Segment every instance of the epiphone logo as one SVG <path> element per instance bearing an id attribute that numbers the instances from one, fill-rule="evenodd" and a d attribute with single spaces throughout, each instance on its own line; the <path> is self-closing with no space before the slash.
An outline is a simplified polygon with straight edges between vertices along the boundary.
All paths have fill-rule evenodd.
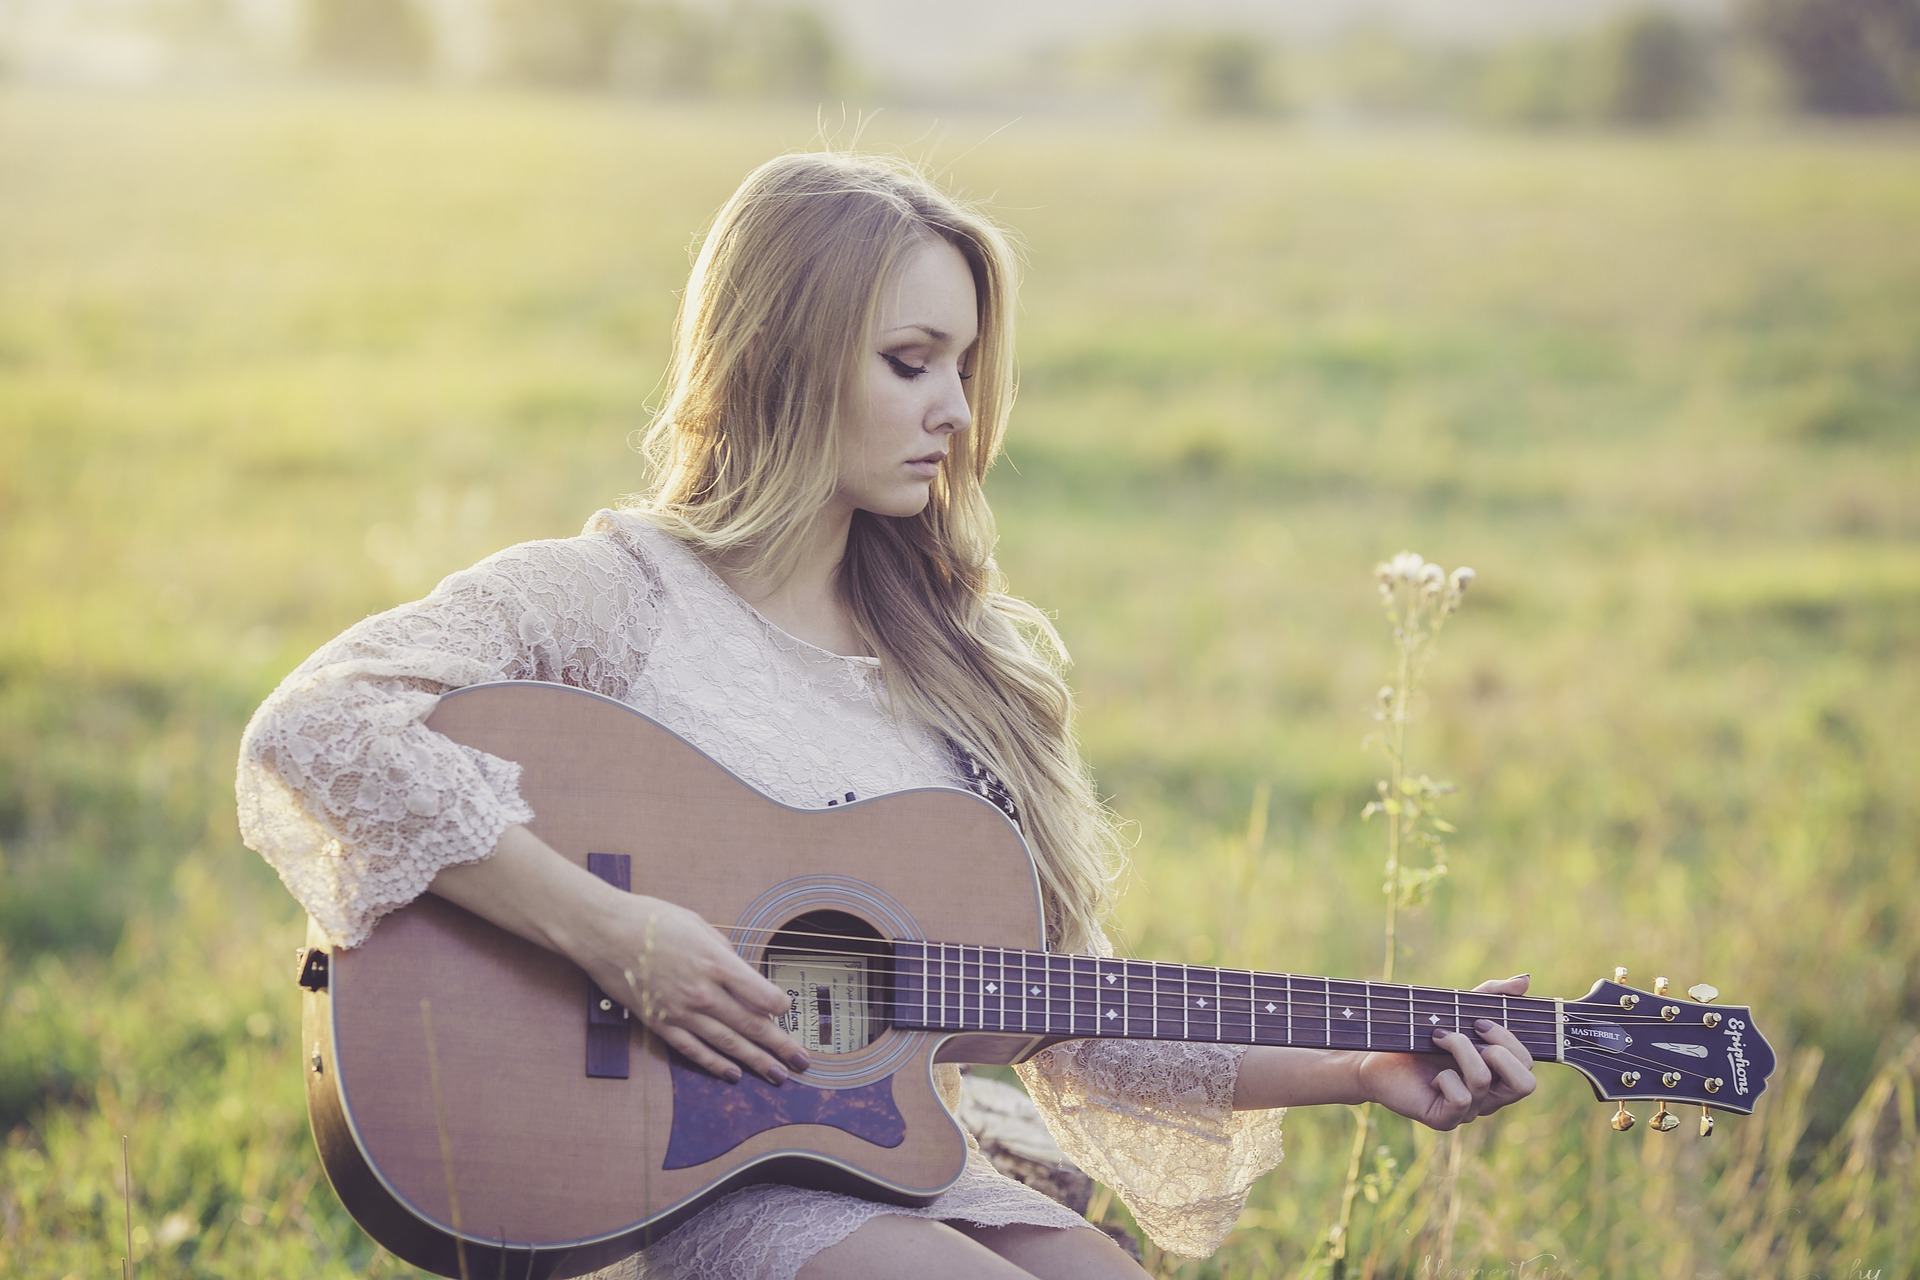
<path id="1" fill-rule="evenodd" d="M 1731 1042 L 1730 1059 L 1736 1091 L 1744 1096 L 1747 1092 L 1747 1073 L 1748 1061 L 1744 1052 L 1742 1032 L 1746 1025 L 1742 1020 L 1730 1017 L 1727 1021 L 1728 1033 Z"/>

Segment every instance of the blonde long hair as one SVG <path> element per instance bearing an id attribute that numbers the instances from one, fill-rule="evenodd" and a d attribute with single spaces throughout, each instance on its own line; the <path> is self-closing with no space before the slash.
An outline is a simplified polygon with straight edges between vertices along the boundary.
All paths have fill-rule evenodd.
<path id="1" fill-rule="evenodd" d="M 756 167 L 717 212 L 698 252 L 676 316 L 665 396 L 640 441 L 652 472 L 648 489 L 623 499 L 624 509 L 649 519 L 695 549 L 768 581 L 783 581 L 796 566 L 808 532 L 835 493 L 842 447 L 835 425 L 858 400 L 864 355 L 878 322 L 881 291 L 917 246 L 936 235 L 956 247 L 968 262 L 976 290 L 979 332 L 968 389 L 972 426 L 955 434 L 926 508 L 911 518 L 854 512 L 838 583 L 859 635 L 879 657 L 891 706 L 949 734 L 994 772 L 1010 793 L 1043 882 L 1049 944 L 1065 951 L 1103 951 L 1101 927 L 1126 860 L 1116 821 L 1097 795 L 1075 739 L 1073 698 L 1063 673 L 1072 658 L 1044 613 L 1010 594 L 992 553 L 998 537 L 982 484 L 1001 447 L 1017 385 L 1012 342 L 1017 260 L 1012 238 L 986 215 L 939 190 L 909 162 L 895 157 L 829 151 L 784 153 Z"/>

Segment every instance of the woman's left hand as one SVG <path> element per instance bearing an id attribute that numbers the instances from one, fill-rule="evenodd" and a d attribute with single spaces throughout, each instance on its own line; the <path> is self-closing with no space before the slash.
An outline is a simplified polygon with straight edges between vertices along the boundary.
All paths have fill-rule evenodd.
<path id="1" fill-rule="evenodd" d="M 1452 1056 L 1380 1051 L 1362 1052 L 1355 1068 L 1363 1099 L 1378 1102 L 1392 1111 L 1444 1132 L 1530 1095 L 1534 1090 L 1533 1059 L 1526 1046 L 1503 1025 L 1495 1023 L 1470 1035 L 1436 1029 L 1434 1043 Z M 1483 982 L 1472 990 L 1511 995 L 1524 994 L 1529 981 L 1526 974 L 1513 978 Z"/>

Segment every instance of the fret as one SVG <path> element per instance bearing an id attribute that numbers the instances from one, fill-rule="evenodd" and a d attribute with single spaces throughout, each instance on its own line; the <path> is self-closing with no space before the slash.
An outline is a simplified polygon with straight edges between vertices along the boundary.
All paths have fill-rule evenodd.
<path id="1" fill-rule="evenodd" d="M 1325 1048 L 1362 1049 L 1367 1047 L 1370 1039 L 1365 1026 L 1366 1009 L 1365 984 L 1357 981 L 1325 979 L 1328 1000 L 1327 1043 Z"/>
<path id="2" fill-rule="evenodd" d="M 1333 1047 L 1332 1016 L 1333 999 L 1330 979 L 1317 979 L 1322 989 L 1318 996 L 1313 998 L 1307 1028 L 1308 1033 L 1316 1033 L 1324 1043 L 1322 1047 Z M 1310 983 L 1315 980 L 1306 979 Z"/>
<path id="3" fill-rule="evenodd" d="M 1374 1029 L 1377 1045 L 1384 1049 L 1398 1049 L 1397 1024 L 1399 1016 L 1400 992 L 1405 984 L 1373 983 L 1373 998 L 1376 1005 L 1378 1024 Z"/>
<path id="4" fill-rule="evenodd" d="M 1253 1044 L 1251 1016 L 1252 1012 L 1253 976 L 1251 972 L 1222 971 L 1220 975 L 1221 1042 L 1233 1044 Z"/>
<path id="5" fill-rule="evenodd" d="M 995 956 L 991 968 L 986 975 L 988 979 L 988 993 L 995 1007 L 996 1028 L 1001 1031 L 1007 1031 L 1005 1001 L 1005 948 L 995 948 Z"/>
<path id="6" fill-rule="evenodd" d="M 1217 1043 L 1221 1040 L 1222 1026 L 1220 991 L 1220 970 L 1214 968 L 1204 971 L 1202 979 L 1202 992 L 1196 999 L 1196 1010 L 1202 1024 L 1202 1037 Z M 1210 1035 L 1205 1029 L 1206 1015 L 1211 1012 L 1213 1024 Z"/>
<path id="7" fill-rule="evenodd" d="M 1407 1025 L 1408 1044 L 1407 1049 L 1410 1053 L 1418 1047 L 1416 1038 L 1417 1034 L 1415 1000 L 1415 989 L 1410 983 L 1407 987 L 1408 1020 Z"/>
<path id="8" fill-rule="evenodd" d="M 972 949 L 975 959 L 970 963 L 966 960 L 967 947 L 962 945 L 963 1020 L 966 1016 L 965 1000 L 970 996 L 972 1003 L 972 1017 L 967 1026 L 977 1028 L 984 1026 L 983 1010 L 984 992 L 984 946 L 976 943 Z"/>
<path id="9" fill-rule="evenodd" d="M 1287 1023 L 1290 1014 L 1285 976 L 1277 974 L 1255 974 L 1253 980 L 1254 995 L 1252 1013 L 1255 1044 L 1284 1045 L 1289 1043 Z"/>
<path id="10" fill-rule="evenodd" d="M 926 1025 L 930 1027 L 941 1027 L 944 1023 L 944 996 L 945 950 L 944 945 L 935 943 L 928 946 L 930 962 L 928 977 L 928 993 L 929 1015 Z"/>
<path id="11" fill-rule="evenodd" d="M 1075 1033 L 1092 1037 L 1099 1034 L 1103 1023 L 1100 1015 L 1106 1006 L 1102 1004 L 1096 961 L 1088 957 L 1068 957 L 1064 981 L 1074 994 Z"/>
<path id="12" fill-rule="evenodd" d="M 1497 994 L 1469 992 L 1463 992 L 1457 997 L 1464 1003 L 1462 1032 L 1477 1044 L 1492 1044 L 1472 1024 L 1477 1019 L 1483 1017 L 1495 1022 L 1503 1022 L 1505 1014 L 1501 1004 L 1502 997 Z"/>
<path id="13" fill-rule="evenodd" d="M 1047 953 L 1043 951 L 1029 952 L 1029 971 L 1030 977 L 1029 994 L 1037 1003 L 1041 1030 L 1050 1035 L 1058 1031 L 1055 993 Z"/>
<path id="14" fill-rule="evenodd" d="M 1127 1007 L 1123 986 L 1124 962 L 1112 959 L 1094 960 L 1095 983 L 1094 1000 L 1097 1033 L 1124 1037 L 1127 1033 Z"/>
<path id="15" fill-rule="evenodd" d="M 1062 982 L 1060 975 L 1062 957 L 1044 953 L 1042 960 L 1045 976 L 1046 997 L 1049 1003 L 1049 1029 L 1057 1033 L 1069 1035 L 1074 1034 L 1074 995 L 1070 982 Z"/>
<path id="16" fill-rule="evenodd" d="M 1010 956 L 1007 971 L 1005 992 L 1013 1003 L 1012 1011 L 1017 1029 L 1024 1032 L 1031 1031 L 1026 998 L 1025 950 L 1014 950 Z"/>
<path id="17" fill-rule="evenodd" d="M 1167 963 L 1154 963 L 1155 1038 L 1170 1040 L 1179 1039 L 1183 1015 L 1181 1004 L 1181 984 L 1175 966 Z"/>
<path id="18" fill-rule="evenodd" d="M 1059 1022 L 1064 1020 L 1067 1032 L 1071 1032 L 1071 1010 L 1070 991 L 1059 992 L 1056 998 L 1054 974 L 1054 957 L 1043 952 L 1037 958 L 1040 973 L 1039 980 L 1046 1009 L 1046 1021 L 1049 1034 L 1060 1030 Z M 1056 1005 L 1060 1006 L 1060 1012 L 1056 1014 Z"/>
<path id="19" fill-rule="evenodd" d="M 964 1024 L 964 946 L 954 943 L 947 958 L 944 1006 L 948 1013 L 943 1025 L 949 1028 L 961 1028 Z M 943 950 L 949 949 L 944 943 Z"/>
<path id="20" fill-rule="evenodd" d="M 1187 965 L 1180 965 L 1182 990 L 1182 1039 L 1191 1040 L 1190 1023 L 1190 1002 L 1192 998 L 1190 990 L 1190 972 Z"/>
<path id="21" fill-rule="evenodd" d="M 1026 1021 L 1025 1029 L 1029 1031 L 1037 1030 L 1043 1033 L 1050 1032 L 1050 989 L 1046 985 L 1041 956 L 1034 952 L 1024 950 L 1022 995 Z"/>
<path id="22" fill-rule="evenodd" d="M 1144 961 L 1128 960 L 1123 963 L 1123 974 L 1121 985 L 1125 990 L 1127 1034 L 1135 1038 L 1151 1038 L 1155 1017 L 1152 993 L 1151 966 Z"/>
<path id="23" fill-rule="evenodd" d="M 1444 1027 L 1451 1012 L 1450 1004 L 1451 993 L 1428 988 L 1409 988 L 1416 993 L 1411 997 L 1414 1023 L 1418 1033 L 1412 1043 L 1415 1050 L 1424 1050 L 1433 1046 L 1431 1034 L 1435 1028 Z"/>
<path id="24" fill-rule="evenodd" d="M 1159 1007 L 1160 999 L 1158 985 L 1159 980 L 1157 963 L 1148 962 L 1152 1015 L 1152 1031 L 1154 1038 L 1159 1039 Z"/>

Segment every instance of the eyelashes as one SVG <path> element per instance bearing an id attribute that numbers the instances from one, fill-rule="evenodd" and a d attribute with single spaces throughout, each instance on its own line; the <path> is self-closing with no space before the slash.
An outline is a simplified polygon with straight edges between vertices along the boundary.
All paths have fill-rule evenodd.
<path id="1" fill-rule="evenodd" d="M 893 356 L 883 353 L 883 358 L 887 360 L 897 374 L 909 381 L 927 372 L 928 368 L 924 366 L 913 366 Z M 958 375 L 963 381 L 971 379 L 974 375 L 970 372 Z"/>

